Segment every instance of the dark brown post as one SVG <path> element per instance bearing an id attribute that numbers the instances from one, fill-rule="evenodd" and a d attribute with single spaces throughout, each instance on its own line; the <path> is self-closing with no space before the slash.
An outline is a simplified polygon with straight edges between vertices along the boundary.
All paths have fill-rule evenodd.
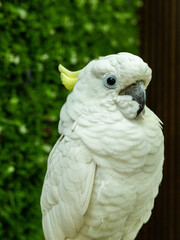
<path id="1" fill-rule="evenodd" d="M 165 138 L 165 155 L 164 176 L 162 184 L 160 188 L 160 192 L 156 200 L 155 205 L 151 219 L 143 228 L 136 239 L 149 240 L 180 240 L 180 0 L 144 0 L 144 5 L 141 14 L 141 57 L 149 64 L 153 71 L 153 78 L 147 93 L 148 97 L 147 101 L 147 105 L 160 117 L 164 124 L 163 126 Z"/>

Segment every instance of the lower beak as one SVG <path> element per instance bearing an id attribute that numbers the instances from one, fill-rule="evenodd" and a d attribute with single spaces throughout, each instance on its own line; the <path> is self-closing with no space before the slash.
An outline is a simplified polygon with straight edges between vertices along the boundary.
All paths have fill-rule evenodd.
<path id="1" fill-rule="evenodd" d="M 143 81 L 140 81 L 136 82 L 137 83 L 131 85 L 124 90 L 125 95 L 129 95 L 132 96 L 133 100 L 137 102 L 139 104 L 139 108 L 137 112 L 137 116 L 141 113 L 144 108 L 144 107 L 146 103 L 146 93 L 144 83 Z"/>

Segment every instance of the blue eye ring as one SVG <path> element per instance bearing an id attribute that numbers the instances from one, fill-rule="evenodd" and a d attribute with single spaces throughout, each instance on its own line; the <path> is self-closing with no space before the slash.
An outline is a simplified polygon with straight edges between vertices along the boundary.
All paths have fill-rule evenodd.
<path id="1" fill-rule="evenodd" d="M 113 75 L 106 75 L 103 80 L 104 85 L 108 88 L 112 89 L 116 88 L 117 84 L 117 78 Z"/>

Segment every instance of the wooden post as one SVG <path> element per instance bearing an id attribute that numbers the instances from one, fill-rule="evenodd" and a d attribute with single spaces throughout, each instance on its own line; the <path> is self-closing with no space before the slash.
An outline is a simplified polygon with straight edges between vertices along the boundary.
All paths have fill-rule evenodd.
<path id="1" fill-rule="evenodd" d="M 153 71 L 153 78 L 147 92 L 147 105 L 160 117 L 164 124 L 163 126 L 165 138 L 165 154 L 164 177 L 160 188 L 160 192 L 155 202 L 155 205 L 151 219 L 143 228 L 136 239 L 151 240 L 180 240 L 180 0 L 144 0 L 144 5 L 141 12 L 141 56 L 149 65 Z"/>

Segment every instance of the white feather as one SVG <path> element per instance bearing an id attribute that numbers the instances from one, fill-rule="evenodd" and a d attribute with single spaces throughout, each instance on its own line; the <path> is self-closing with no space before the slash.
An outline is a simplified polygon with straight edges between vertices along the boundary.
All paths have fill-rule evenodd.
<path id="1" fill-rule="evenodd" d="M 133 240 L 143 224 L 149 219 L 162 177 L 162 169 L 164 157 L 163 136 L 159 120 L 153 112 L 146 107 L 143 113 L 136 117 L 138 105 L 130 96 L 119 96 L 119 92 L 131 84 L 142 79 L 147 87 L 151 79 L 151 69 L 139 57 L 126 53 L 107 56 L 91 62 L 79 73 L 79 79 L 72 92 L 61 110 L 59 128 L 62 136 L 57 142 L 48 159 L 48 166 L 41 197 L 41 204 L 43 215 L 43 227 L 46 240 L 89 240 L 93 239 L 104 240 Z M 111 90 L 105 87 L 102 80 L 106 74 L 112 74 L 116 76 L 118 81 L 116 89 Z"/>

